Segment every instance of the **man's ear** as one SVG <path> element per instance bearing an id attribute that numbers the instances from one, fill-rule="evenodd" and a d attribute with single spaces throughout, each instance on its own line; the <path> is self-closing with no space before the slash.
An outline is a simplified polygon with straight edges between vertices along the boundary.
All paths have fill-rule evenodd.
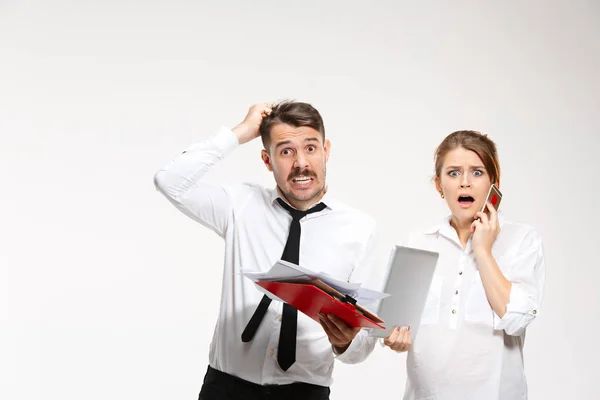
<path id="1" fill-rule="evenodd" d="M 262 151 L 261 149 L 261 157 L 265 165 L 270 172 L 274 171 L 273 170 L 272 166 L 271 159 L 267 151 L 263 149 Z"/>
<path id="2" fill-rule="evenodd" d="M 330 140 L 328 139 L 326 139 L 324 143 L 324 149 L 326 161 L 326 163 L 329 159 L 331 144 Z"/>

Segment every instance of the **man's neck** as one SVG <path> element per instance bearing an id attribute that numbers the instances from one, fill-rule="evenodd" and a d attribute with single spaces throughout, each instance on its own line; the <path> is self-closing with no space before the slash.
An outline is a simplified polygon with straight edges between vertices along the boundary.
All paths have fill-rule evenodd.
<path id="1" fill-rule="evenodd" d="M 312 206 L 320 202 L 325 195 L 327 191 L 327 186 L 325 186 L 321 192 L 317 195 L 310 199 L 302 201 L 303 200 L 297 200 L 289 198 L 282 192 L 279 188 L 277 189 L 282 197 L 293 207 L 298 210 L 302 211 L 306 211 Z"/>

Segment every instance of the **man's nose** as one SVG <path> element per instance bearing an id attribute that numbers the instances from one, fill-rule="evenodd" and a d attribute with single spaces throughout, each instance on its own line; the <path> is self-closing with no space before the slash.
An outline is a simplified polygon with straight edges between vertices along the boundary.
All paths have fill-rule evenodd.
<path id="1" fill-rule="evenodd" d="M 303 154 L 299 152 L 296 156 L 294 162 L 294 168 L 301 168 L 299 169 L 307 168 L 308 166 L 308 158 L 303 155 Z"/>

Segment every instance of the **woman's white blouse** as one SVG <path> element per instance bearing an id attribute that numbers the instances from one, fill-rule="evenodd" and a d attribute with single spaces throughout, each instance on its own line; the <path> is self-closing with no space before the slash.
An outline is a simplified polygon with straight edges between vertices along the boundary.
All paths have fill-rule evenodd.
<path id="1" fill-rule="evenodd" d="M 449 224 L 449 217 L 437 226 L 422 233 L 411 234 L 405 245 L 426 250 L 437 251 L 440 255 L 419 328 L 407 358 L 407 369 L 408 379 L 404 399 L 457 399 L 514 400 L 527 398 L 527 388 L 523 363 L 523 348 L 526 328 L 539 314 L 545 276 L 543 248 L 540 236 L 534 229 L 526 225 L 509 222 L 499 215 L 501 230 L 492 248 L 493 256 L 504 275 L 512 284 L 509 303 L 505 315 L 501 318 L 494 312 L 487 299 L 469 239 L 466 249 L 461 246 L 456 232 Z"/>

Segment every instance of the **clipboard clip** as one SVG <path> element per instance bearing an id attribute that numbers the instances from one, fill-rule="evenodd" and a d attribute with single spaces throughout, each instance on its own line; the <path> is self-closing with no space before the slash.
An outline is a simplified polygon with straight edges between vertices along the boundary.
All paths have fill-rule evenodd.
<path id="1" fill-rule="evenodd" d="M 351 295 L 346 294 L 344 299 L 342 299 L 343 302 L 351 304 L 353 306 L 355 306 L 357 304 L 357 300 L 350 296 Z"/>

